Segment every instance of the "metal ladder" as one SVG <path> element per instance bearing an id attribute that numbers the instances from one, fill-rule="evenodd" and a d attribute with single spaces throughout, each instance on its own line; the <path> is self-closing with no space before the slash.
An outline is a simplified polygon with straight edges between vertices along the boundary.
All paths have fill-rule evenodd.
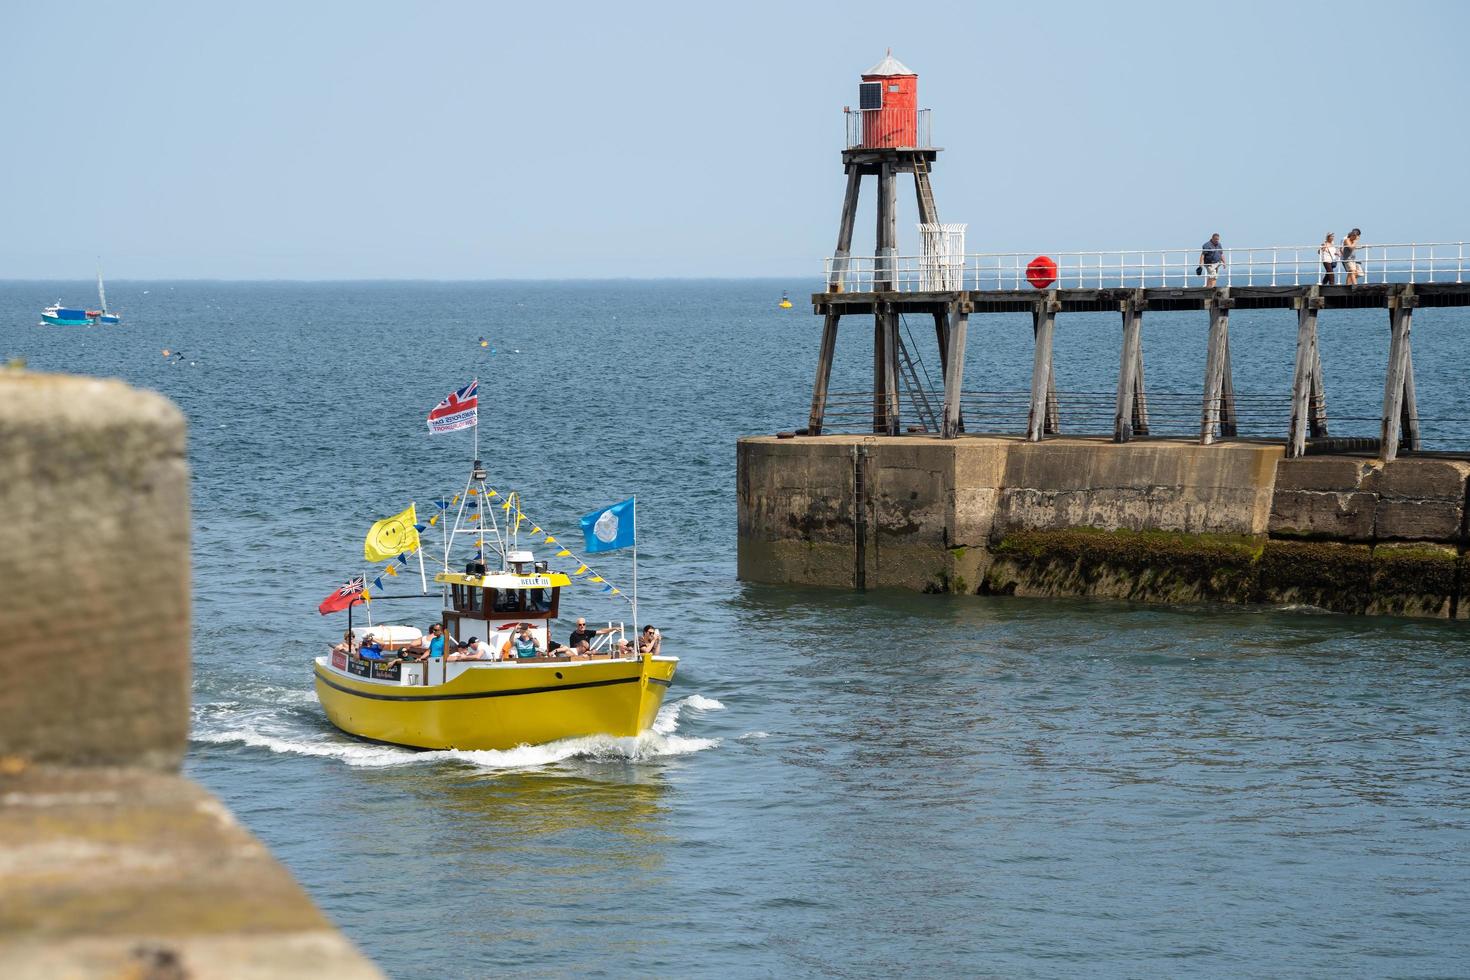
<path id="1" fill-rule="evenodd" d="M 915 152 L 913 156 L 914 175 L 917 188 L 920 210 L 919 218 L 921 223 L 938 223 L 939 219 L 931 182 L 928 180 L 927 162 L 922 152 Z"/>
<path id="2" fill-rule="evenodd" d="M 918 371 L 905 343 L 901 332 L 897 332 L 897 357 L 901 384 L 907 391 L 909 401 L 915 412 L 921 425 L 926 432 L 939 432 L 939 426 L 936 412 L 928 396 L 926 388 L 920 381 Z"/>

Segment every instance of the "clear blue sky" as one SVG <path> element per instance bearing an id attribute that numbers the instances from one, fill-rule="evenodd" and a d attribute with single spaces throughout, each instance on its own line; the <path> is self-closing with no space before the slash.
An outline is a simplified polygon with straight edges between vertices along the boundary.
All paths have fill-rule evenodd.
<path id="1" fill-rule="evenodd" d="M 815 279 L 833 245 L 841 196 L 842 106 L 856 102 L 857 76 L 888 48 L 920 75 L 920 104 L 933 107 L 938 205 L 945 221 L 968 221 L 970 251 L 1194 246 L 1217 229 L 1229 245 L 1311 242 L 1358 224 L 1372 242 L 1470 239 L 1465 59 L 1470 3 L 1034 3 L 987 9 L 971 3 L 692 3 L 280 2 L 8 3 L 0 37 L 5 138 L 0 155 L 0 278 L 85 278 L 99 255 L 111 278 L 519 278 L 779 275 Z M 900 237 L 914 251 L 912 195 L 903 187 Z M 854 247 L 871 252 L 872 231 L 866 215 Z"/>

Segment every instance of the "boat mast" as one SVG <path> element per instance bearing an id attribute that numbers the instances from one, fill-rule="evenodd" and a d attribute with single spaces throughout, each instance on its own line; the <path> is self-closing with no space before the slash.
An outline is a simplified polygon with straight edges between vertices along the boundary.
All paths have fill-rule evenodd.
<path id="1" fill-rule="evenodd" d="M 99 262 L 97 277 L 99 297 L 99 301 L 102 313 L 109 313 L 106 300 L 102 274 Z"/>
<path id="2" fill-rule="evenodd" d="M 489 489 L 486 485 L 487 474 L 480 459 L 475 457 L 470 475 L 462 491 L 452 530 L 448 534 L 446 545 L 446 568 L 447 572 L 455 540 L 460 534 L 474 534 L 481 557 L 483 562 L 485 550 L 492 542 L 501 555 L 503 569 L 505 565 L 506 543 L 494 514 L 490 509 Z M 474 515 L 469 521 L 464 520 L 466 507 L 471 499 L 477 499 Z M 511 500 L 513 495 L 504 499 Z"/>

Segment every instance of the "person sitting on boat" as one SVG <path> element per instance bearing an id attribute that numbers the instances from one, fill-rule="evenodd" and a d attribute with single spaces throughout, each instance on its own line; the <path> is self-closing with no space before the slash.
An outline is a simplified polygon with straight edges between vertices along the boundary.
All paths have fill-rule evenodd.
<path id="1" fill-rule="evenodd" d="M 350 630 L 344 633 L 343 638 L 341 642 L 331 647 L 331 652 L 335 654 L 350 654 L 353 650 L 353 644 L 354 638 L 353 634 Z"/>
<path id="2" fill-rule="evenodd" d="M 517 660 L 532 659 L 546 652 L 540 647 L 532 631 L 530 623 L 521 623 L 517 632 L 503 645 L 502 654 L 508 658 Z"/>
<path id="3" fill-rule="evenodd" d="M 653 625 L 646 625 L 639 639 L 638 652 L 642 654 L 658 655 L 661 647 L 661 634 Z"/>
<path id="4" fill-rule="evenodd" d="M 567 645 L 580 655 L 588 655 L 596 637 L 613 632 L 617 629 L 611 626 L 595 630 L 588 630 L 585 617 L 578 617 L 574 630 L 570 635 Z"/>
<path id="5" fill-rule="evenodd" d="M 407 649 L 410 659 L 422 662 L 432 658 L 437 659 L 444 657 L 446 644 L 446 636 L 443 625 L 435 622 L 429 626 L 426 637 Z"/>
<path id="6" fill-rule="evenodd" d="M 390 659 L 384 655 L 384 650 L 373 634 L 368 634 L 363 639 L 358 651 L 358 655 L 361 659 L 373 661 L 382 661 Z"/>
<path id="7" fill-rule="evenodd" d="M 452 661 L 498 661 L 501 656 L 487 643 L 472 635 L 456 652 L 448 655 L 445 660 Z"/>
<path id="8" fill-rule="evenodd" d="M 635 654 L 635 650 L 632 644 L 626 639 L 618 639 L 615 654 L 616 658 L 632 658 Z"/>

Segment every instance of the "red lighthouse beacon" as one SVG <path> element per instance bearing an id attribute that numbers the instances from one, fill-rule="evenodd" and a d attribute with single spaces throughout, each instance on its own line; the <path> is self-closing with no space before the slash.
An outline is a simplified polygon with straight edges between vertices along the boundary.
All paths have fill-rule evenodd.
<path id="1" fill-rule="evenodd" d="M 913 148 L 921 145 L 918 141 L 917 75 L 892 56 L 890 48 L 884 59 L 862 74 L 859 90 L 859 108 L 862 120 L 862 137 L 860 145 L 866 148 L 888 147 L 897 148 Z"/>
<path id="2" fill-rule="evenodd" d="M 891 49 L 881 61 L 861 74 L 858 108 L 845 108 L 846 142 L 842 155 L 846 185 L 835 251 L 827 262 L 826 292 L 813 295 L 814 310 L 825 319 L 807 433 L 821 434 L 840 317 L 873 316 L 873 432 L 899 434 L 900 382 L 912 365 L 899 335 L 899 316 L 892 301 L 903 293 L 923 293 L 933 298 L 927 310 L 933 316 L 942 372 L 948 369 L 952 318 L 961 315 L 955 300 L 963 280 L 963 225 L 941 225 L 929 174 L 940 150 L 930 143 L 929 109 L 918 109 L 916 74 L 892 56 Z M 902 260 L 898 243 L 898 185 L 902 175 L 913 175 L 921 246 Z M 860 194 L 865 177 L 877 178 L 873 256 L 853 259 L 852 245 Z M 959 431 L 962 426 L 957 404 L 945 407 L 947 432 Z M 925 430 L 938 431 L 939 426 L 926 402 L 922 411 Z"/>

